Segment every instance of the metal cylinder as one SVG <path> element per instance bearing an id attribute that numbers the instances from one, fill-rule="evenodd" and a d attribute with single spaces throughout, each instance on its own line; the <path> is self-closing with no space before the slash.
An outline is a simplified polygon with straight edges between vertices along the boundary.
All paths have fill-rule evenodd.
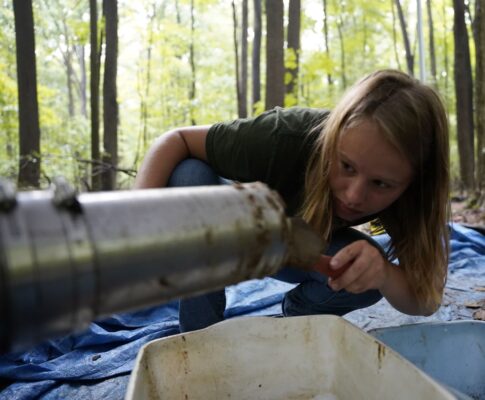
<path id="1" fill-rule="evenodd" d="M 95 317 L 157 303 L 222 287 L 245 280 L 273 274 L 284 264 L 291 241 L 291 224 L 285 215 L 283 203 L 277 193 L 260 183 L 253 184 L 87 193 L 76 196 L 60 185 L 56 191 L 36 191 L 19 193 L 14 197 L 0 194 L 0 313 L 0 345 L 3 351 L 21 348 L 51 337 L 82 329 Z"/>

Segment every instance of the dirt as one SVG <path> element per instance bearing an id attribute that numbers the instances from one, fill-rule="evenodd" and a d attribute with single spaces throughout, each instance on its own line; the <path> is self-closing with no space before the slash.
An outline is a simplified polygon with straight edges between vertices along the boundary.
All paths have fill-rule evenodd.
<path id="1" fill-rule="evenodd" d="M 467 201 L 452 201 L 451 204 L 452 221 L 458 223 L 471 226 L 478 226 L 485 227 L 485 207 L 471 208 L 467 206 Z"/>
<path id="2" fill-rule="evenodd" d="M 291 218 L 291 230 L 289 240 L 289 247 L 287 257 L 287 264 L 294 265 L 305 269 L 311 267 L 318 262 L 320 255 L 326 247 L 326 243 L 321 239 L 320 235 L 316 234 L 314 230 L 300 218 Z"/>

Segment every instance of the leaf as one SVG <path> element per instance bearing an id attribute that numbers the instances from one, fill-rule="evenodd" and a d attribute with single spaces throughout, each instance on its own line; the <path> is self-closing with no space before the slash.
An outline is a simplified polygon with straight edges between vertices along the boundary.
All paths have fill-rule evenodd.
<path id="1" fill-rule="evenodd" d="M 485 300 L 480 300 L 482 301 L 478 301 L 468 302 L 464 304 L 466 306 L 464 307 L 475 309 L 484 308 L 485 310 Z"/>
<path id="2" fill-rule="evenodd" d="M 473 319 L 478 320 L 485 321 L 485 309 L 481 309 L 476 311 L 473 313 Z"/>

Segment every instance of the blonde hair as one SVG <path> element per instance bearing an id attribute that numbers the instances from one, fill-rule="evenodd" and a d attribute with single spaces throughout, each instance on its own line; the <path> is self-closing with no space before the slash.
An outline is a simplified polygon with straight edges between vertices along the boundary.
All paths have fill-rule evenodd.
<path id="1" fill-rule="evenodd" d="M 378 216 L 391 239 L 391 246 L 387 254 L 390 259 L 398 259 L 408 281 L 420 304 L 435 309 L 440 304 L 447 273 L 448 259 L 449 175 L 449 157 L 448 124 L 445 110 L 438 94 L 431 88 L 402 72 L 394 70 L 379 70 L 361 79 L 347 92 L 326 120 L 316 127 L 318 136 L 305 176 L 305 200 L 299 214 L 328 240 L 331 238 L 333 221 L 332 200 L 329 182 L 330 167 L 335 158 L 340 135 L 348 127 L 365 119 L 377 123 L 387 140 L 399 150 L 414 167 L 414 179 L 402 195 Z"/>

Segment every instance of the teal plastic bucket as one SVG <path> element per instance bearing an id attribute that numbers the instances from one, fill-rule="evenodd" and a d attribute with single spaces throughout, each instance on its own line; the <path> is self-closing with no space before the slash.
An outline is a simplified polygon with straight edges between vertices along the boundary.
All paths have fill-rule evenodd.
<path id="1" fill-rule="evenodd" d="M 417 367 L 445 385 L 454 389 L 465 396 L 460 397 L 485 400 L 485 322 L 479 321 L 455 321 L 441 323 L 436 322 L 405 325 L 397 327 L 381 328 L 375 329 L 368 332 L 375 337 L 413 363 Z"/>

